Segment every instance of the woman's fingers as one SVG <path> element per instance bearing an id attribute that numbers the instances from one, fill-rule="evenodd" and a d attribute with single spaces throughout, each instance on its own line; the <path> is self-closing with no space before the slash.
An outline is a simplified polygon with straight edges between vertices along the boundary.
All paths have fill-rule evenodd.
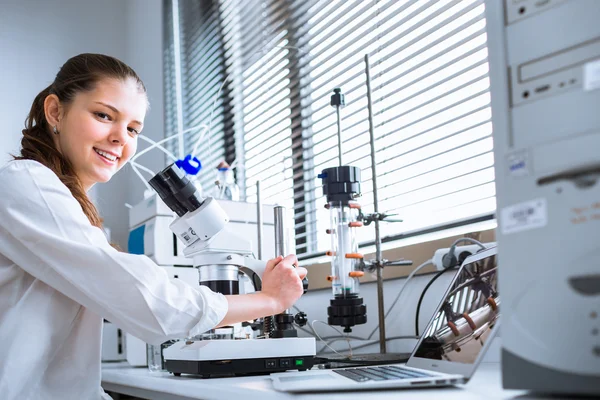
<path id="1" fill-rule="evenodd" d="M 294 267 L 298 265 L 298 261 L 296 255 L 292 254 L 291 254 L 280 260 L 280 262 L 279 263 L 283 265 L 288 266 Z"/>
<path id="2" fill-rule="evenodd" d="M 301 279 L 302 279 L 307 275 L 307 271 L 306 269 L 302 267 L 298 267 L 298 263 L 297 256 L 292 254 L 287 256 L 280 262 L 281 265 L 293 267 L 300 278 Z"/>
<path id="3" fill-rule="evenodd" d="M 307 275 L 307 269 L 300 267 L 295 267 L 298 261 L 296 255 L 289 255 L 285 257 L 278 257 L 269 261 L 263 278 L 262 292 L 276 301 L 281 307 L 280 311 L 291 307 L 303 293 L 301 280 Z"/>
<path id="4" fill-rule="evenodd" d="M 300 278 L 301 279 L 302 279 L 307 276 L 307 272 L 308 272 L 306 268 L 302 267 L 297 267 L 296 270 Z"/>
<path id="5" fill-rule="evenodd" d="M 266 267 L 266 269 L 272 269 L 280 263 L 283 259 L 282 255 L 268 261 Z"/>

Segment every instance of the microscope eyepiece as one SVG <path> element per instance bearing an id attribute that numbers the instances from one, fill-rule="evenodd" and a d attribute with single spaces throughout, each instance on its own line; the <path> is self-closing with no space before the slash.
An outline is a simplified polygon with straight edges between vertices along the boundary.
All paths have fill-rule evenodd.
<path id="1" fill-rule="evenodd" d="M 157 193 L 169 208 L 175 212 L 180 217 L 186 214 L 187 210 L 182 206 L 171 191 L 169 187 L 158 174 L 149 181 L 150 185 Z"/>
<path id="2" fill-rule="evenodd" d="M 198 197 L 196 188 L 192 182 L 186 177 L 185 173 L 173 163 L 152 178 L 149 183 L 170 208 L 180 217 L 199 208 L 203 201 Z"/>

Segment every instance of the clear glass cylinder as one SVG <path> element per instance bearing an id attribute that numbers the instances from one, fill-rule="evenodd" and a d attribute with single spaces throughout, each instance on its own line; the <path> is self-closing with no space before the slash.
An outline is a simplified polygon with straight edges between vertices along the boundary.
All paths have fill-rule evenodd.
<path id="1" fill-rule="evenodd" d="M 148 369 L 152 372 L 157 372 L 162 370 L 162 352 L 161 345 L 155 345 L 147 344 L 147 359 Z"/>
<path id="2" fill-rule="evenodd" d="M 359 295 L 359 289 L 358 268 L 362 257 L 358 252 L 358 245 L 356 237 L 355 229 L 352 225 L 356 220 L 358 214 L 357 210 L 339 202 L 329 202 L 331 231 L 331 245 L 332 267 L 330 279 L 332 283 L 333 296 L 338 298 L 353 297 Z"/>

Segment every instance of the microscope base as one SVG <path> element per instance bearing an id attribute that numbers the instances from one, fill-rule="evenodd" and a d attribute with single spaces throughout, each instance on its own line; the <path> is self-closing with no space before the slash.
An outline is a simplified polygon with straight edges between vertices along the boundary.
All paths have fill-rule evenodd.
<path id="1" fill-rule="evenodd" d="M 188 374 L 198 375 L 204 378 L 243 375 L 255 375 L 292 370 L 304 371 L 313 368 L 316 349 L 314 338 L 282 338 L 275 339 L 210 340 L 198 341 L 178 342 L 163 350 L 165 369 L 175 375 Z"/>

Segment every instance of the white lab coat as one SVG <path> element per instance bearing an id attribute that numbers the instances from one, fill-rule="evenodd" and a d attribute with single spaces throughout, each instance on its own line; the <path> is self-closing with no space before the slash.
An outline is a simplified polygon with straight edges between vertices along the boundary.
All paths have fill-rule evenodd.
<path id="1" fill-rule="evenodd" d="M 91 225 L 78 203 L 67 188 L 50 169 L 34 161 L 12 161 L 0 168 L 0 399 L 92 399 L 109 398 L 101 388 L 101 339 L 103 317 L 144 341 L 157 344 L 168 339 L 193 336 L 213 328 L 225 317 L 228 307 L 226 298 L 203 287 L 193 287 L 177 279 L 169 279 L 166 272 L 145 256 L 120 253 L 110 246 L 101 230 Z"/>

